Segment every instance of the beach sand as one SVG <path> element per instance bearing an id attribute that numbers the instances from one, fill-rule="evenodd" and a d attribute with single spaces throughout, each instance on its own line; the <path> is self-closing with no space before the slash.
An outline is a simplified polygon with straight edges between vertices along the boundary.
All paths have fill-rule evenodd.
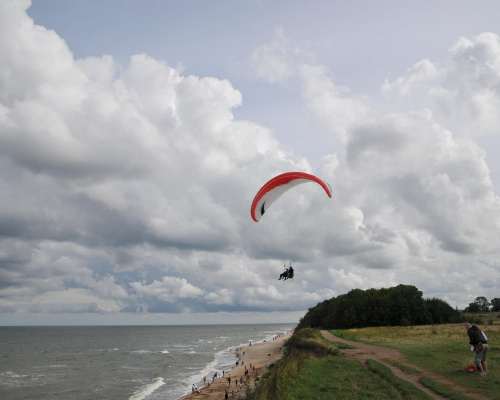
<path id="1" fill-rule="evenodd" d="M 206 385 L 202 388 L 200 393 L 194 393 L 184 397 L 183 400 L 200 399 L 224 399 L 225 389 L 229 391 L 229 399 L 232 399 L 231 394 L 234 389 L 236 393 L 235 399 L 240 395 L 240 376 L 245 380 L 245 365 L 249 371 L 247 378 L 248 386 L 244 382 L 241 387 L 241 391 L 245 393 L 246 387 L 253 387 L 256 372 L 262 375 L 271 364 L 282 357 L 284 350 L 284 344 L 293 333 L 286 333 L 267 341 L 241 347 L 234 352 L 239 354 L 239 365 L 235 366 L 231 371 L 225 371 L 225 376 L 221 379 L 215 379 L 210 386 Z M 227 381 L 229 375 L 231 378 L 231 386 Z M 255 371 L 252 369 L 255 365 Z M 238 383 L 235 384 L 236 378 Z M 212 377 L 207 376 L 207 379 Z"/>

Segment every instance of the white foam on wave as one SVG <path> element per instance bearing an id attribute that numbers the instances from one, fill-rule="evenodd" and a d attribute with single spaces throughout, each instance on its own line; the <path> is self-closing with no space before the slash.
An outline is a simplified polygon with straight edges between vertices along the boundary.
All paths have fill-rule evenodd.
<path id="1" fill-rule="evenodd" d="M 162 386 L 165 385 L 164 379 L 160 377 L 156 377 L 154 381 L 137 390 L 130 398 L 129 396 L 129 400 L 142 400 L 144 399 L 155 391 Z"/>
<path id="2" fill-rule="evenodd" d="M 235 349 L 241 347 L 245 347 L 249 345 L 249 343 L 255 344 L 263 342 L 265 340 L 270 340 L 278 334 L 283 332 L 271 331 L 273 332 L 265 332 L 266 334 L 265 339 L 250 339 L 238 345 L 229 347 L 215 352 L 213 360 L 208 363 L 205 367 L 200 370 L 196 367 L 187 367 L 188 370 L 193 370 L 193 374 L 186 379 L 186 386 L 183 394 L 187 394 L 191 392 L 191 385 L 194 384 L 202 385 L 203 377 L 212 378 L 214 372 L 221 374 L 224 369 L 226 372 L 234 366 L 237 359 L 235 352 Z M 230 339 L 226 336 L 219 336 L 219 338 Z M 189 353 L 195 353 L 193 350 Z M 217 348 L 213 349 L 217 351 Z"/>
<path id="3" fill-rule="evenodd" d="M 3 376 L 13 378 L 24 378 L 28 377 L 28 375 L 20 374 L 18 374 L 12 371 L 5 371 L 7 372 L 0 373 L 0 376 Z"/>
<path id="4" fill-rule="evenodd" d="M 145 350 L 134 350 L 136 351 L 131 351 L 131 353 L 136 354 L 146 354 L 151 353 L 151 351 Z"/>
<path id="5" fill-rule="evenodd" d="M 162 350 L 161 353 L 164 354 L 168 354 L 171 353 L 167 350 Z"/>

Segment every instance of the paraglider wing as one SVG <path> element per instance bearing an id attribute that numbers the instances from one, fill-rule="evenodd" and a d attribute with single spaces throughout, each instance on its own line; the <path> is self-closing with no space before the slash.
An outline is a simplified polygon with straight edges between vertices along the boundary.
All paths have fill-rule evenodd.
<path id="1" fill-rule="evenodd" d="M 330 198 L 332 195 L 332 190 L 329 184 L 325 182 L 313 175 L 301 172 L 289 172 L 277 176 L 266 183 L 259 191 L 252 202 L 251 211 L 251 216 L 254 221 L 258 222 L 267 209 L 281 196 L 290 189 L 302 183 L 315 182 L 322 186 L 322 187 Z"/>

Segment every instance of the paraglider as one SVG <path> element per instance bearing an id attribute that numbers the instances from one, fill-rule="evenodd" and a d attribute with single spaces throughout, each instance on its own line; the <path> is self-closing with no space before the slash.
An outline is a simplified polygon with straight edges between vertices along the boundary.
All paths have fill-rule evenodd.
<path id="1" fill-rule="evenodd" d="M 285 268 L 287 267 L 284 265 L 285 271 L 282 273 L 280 275 L 278 280 L 284 279 L 282 280 L 291 279 L 294 277 L 294 271 L 290 261 L 290 265 L 289 268 Z"/>
<path id="2" fill-rule="evenodd" d="M 280 197 L 289 190 L 300 184 L 310 182 L 319 184 L 330 198 L 332 197 L 332 190 L 329 184 L 313 175 L 301 172 L 288 172 L 277 176 L 268 181 L 258 192 L 253 201 L 251 207 L 251 213 L 252 219 L 256 222 L 258 222 L 270 206 Z M 289 269 L 285 267 L 285 271 L 279 275 L 279 280 L 286 280 L 294 277 L 294 271 L 290 261 Z"/>
<path id="3" fill-rule="evenodd" d="M 299 184 L 311 182 L 319 184 L 331 199 L 332 195 L 332 190 L 329 184 L 313 175 L 301 172 L 289 172 L 277 176 L 269 181 L 259 190 L 252 203 L 251 208 L 251 214 L 252 218 L 255 222 L 259 222 L 260 219 L 271 205 L 286 192 Z"/>

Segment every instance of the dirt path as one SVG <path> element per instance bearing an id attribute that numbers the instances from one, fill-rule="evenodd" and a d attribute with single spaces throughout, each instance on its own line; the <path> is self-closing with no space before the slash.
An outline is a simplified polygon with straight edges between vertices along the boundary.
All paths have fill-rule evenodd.
<path id="1" fill-rule="evenodd" d="M 489 398 L 485 396 L 468 392 L 465 388 L 456 385 L 440 376 L 427 371 L 424 371 L 419 367 L 409 364 L 402 353 L 395 349 L 388 348 L 351 341 L 336 336 L 325 330 L 321 331 L 324 338 L 330 341 L 343 343 L 355 347 L 355 349 L 341 349 L 341 352 L 345 354 L 350 358 L 365 364 L 367 359 L 372 359 L 390 368 L 394 375 L 411 383 L 427 394 L 436 399 L 447 399 L 437 394 L 428 388 L 422 385 L 419 381 L 420 376 L 422 375 L 444 384 L 452 386 L 454 390 L 475 399 L 482 400 L 488 400 Z M 395 361 L 417 370 L 422 371 L 421 375 L 405 372 L 393 365 L 387 363 L 387 359 Z"/>

